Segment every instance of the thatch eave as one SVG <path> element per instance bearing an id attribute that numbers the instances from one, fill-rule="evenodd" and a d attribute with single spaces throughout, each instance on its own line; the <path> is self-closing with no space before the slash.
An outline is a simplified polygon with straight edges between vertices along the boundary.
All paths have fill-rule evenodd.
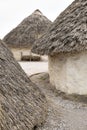
<path id="1" fill-rule="evenodd" d="M 86 50 L 87 48 L 87 1 L 85 0 L 75 0 L 67 9 L 62 12 L 52 24 L 49 28 L 47 32 L 38 40 L 36 42 L 32 49 L 32 52 L 40 54 L 46 54 L 50 55 L 54 53 L 69 52 L 79 51 Z"/>

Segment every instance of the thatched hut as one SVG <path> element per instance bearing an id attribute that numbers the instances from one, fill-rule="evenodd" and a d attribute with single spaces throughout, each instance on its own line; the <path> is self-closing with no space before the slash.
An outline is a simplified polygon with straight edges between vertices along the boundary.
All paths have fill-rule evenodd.
<path id="1" fill-rule="evenodd" d="M 75 0 L 65 11 L 60 14 L 48 30 L 46 34 L 41 37 L 37 42 L 37 44 L 33 47 L 32 51 L 35 53 L 45 55 L 43 54 L 47 54 L 49 57 L 49 69 L 50 81 L 56 88 L 57 89 L 67 93 L 70 94 L 74 93 L 75 94 L 87 94 L 87 0 Z"/>
<path id="2" fill-rule="evenodd" d="M 47 107 L 45 98 L 43 94 L 39 89 L 38 87 L 34 85 L 26 75 L 19 65 L 15 60 L 12 54 L 4 43 L 0 40 L 0 130 L 31 130 L 41 123 L 45 120 L 46 112 Z"/>
<path id="3" fill-rule="evenodd" d="M 21 60 L 21 57 L 24 56 L 30 56 L 32 55 L 31 52 L 31 48 L 34 43 L 36 40 L 37 39 L 43 34 L 51 23 L 51 21 L 40 12 L 41 11 L 37 9 L 37 10 L 34 11 L 31 15 L 26 18 L 15 28 L 4 37 L 3 41 L 6 43 L 13 53 L 15 58 L 18 60 Z M 34 54 L 33 53 L 33 58 L 35 56 L 39 56 Z"/>

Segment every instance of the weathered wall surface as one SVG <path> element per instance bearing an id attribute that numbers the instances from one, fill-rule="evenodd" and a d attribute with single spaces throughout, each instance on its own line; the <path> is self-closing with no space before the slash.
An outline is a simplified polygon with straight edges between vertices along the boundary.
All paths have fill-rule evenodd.
<path id="1" fill-rule="evenodd" d="M 72 93 L 79 94 L 87 94 L 87 52 L 85 52 L 87 51 L 73 54 L 60 54 L 53 56 L 49 56 L 49 68 L 50 80 L 51 84 L 55 86 L 57 90 L 60 90 L 67 93 L 72 94 Z"/>
<path id="2" fill-rule="evenodd" d="M 41 56 L 41 61 L 48 61 L 48 56 L 44 55 Z"/>
<path id="3" fill-rule="evenodd" d="M 27 56 L 31 55 L 35 56 L 39 56 L 39 55 L 32 53 L 30 48 L 11 48 L 11 50 L 15 59 L 18 61 L 21 61 L 21 57 L 23 56 Z"/>
<path id="4" fill-rule="evenodd" d="M 15 59 L 18 61 L 22 60 L 21 59 L 21 56 L 24 55 L 30 55 L 30 49 L 24 48 L 25 49 L 21 48 L 11 48 L 11 50 Z"/>

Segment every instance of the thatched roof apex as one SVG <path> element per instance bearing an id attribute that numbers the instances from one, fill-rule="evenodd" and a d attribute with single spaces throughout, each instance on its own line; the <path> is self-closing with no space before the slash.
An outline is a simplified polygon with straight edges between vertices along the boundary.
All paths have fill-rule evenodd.
<path id="1" fill-rule="evenodd" d="M 68 8 L 61 13 L 53 23 L 45 34 L 38 40 L 37 41 L 32 50 L 32 52 L 40 54 L 44 54 L 53 55 L 54 53 L 69 52 L 73 52 L 85 50 L 87 49 L 87 0 L 75 0 Z"/>
<path id="2" fill-rule="evenodd" d="M 31 47 L 38 38 L 39 37 L 45 32 L 47 28 L 51 23 L 51 21 L 41 13 L 41 11 L 37 9 L 37 10 L 34 11 L 31 15 L 26 18 L 15 28 L 6 35 L 3 40 L 9 47 L 17 47 L 15 48 L 21 47 L 19 48 L 24 47 Z"/>
<path id="3" fill-rule="evenodd" d="M 47 106 L 46 104 L 46 100 L 43 94 L 36 85 L 34 85 L 31 81 L 26 75 L 19 65 L 14 59 L 12 54 L 4 43 L 0 40 L 0 130 L 33 130 L 33 129 L 35 125 L 40 125 L 45 119 Z"/>
<path id="4" fill-rule="evenodd" d="M 43 15 L 41 11 L 38 9 L 37 9 L 31 14 L 42 15 Z"/>

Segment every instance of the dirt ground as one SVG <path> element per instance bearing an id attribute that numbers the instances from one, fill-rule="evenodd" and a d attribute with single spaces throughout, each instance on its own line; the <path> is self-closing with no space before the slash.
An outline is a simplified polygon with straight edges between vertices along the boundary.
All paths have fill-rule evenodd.
<path id="1" fill-rule="evenodd" d="M 69 100 L 69 97 L 65 96 L 64 95 L 59 93 L 60 92 L 56 92 L 54 87 L 50 85 L 49 81 L 49 77 L 47 73 L 39 73 L 41 74 L 37 74 L 30 76 L 30 78 L 36 85 L 40 86 L 41 91 L 43 91 L 46 97 L 48 104 L 48 113 L 47 118 L 44 124 L 41 124 L 43 125 L 37 128 L 34 129 L 36 130 L 87 130 L 87 101 L 85 102 L 83 102 L 76 99 L 78 98 L 70 98 Z"/>
<path id="2" fill-rule="evenodd" d="M 48 72 L 48 62 L 46 61 L 42 61 L 36 62 L 38 61 L 34 62 L 33 61 L 31 62 L 24 62 L 23 61 L 19 62 L 20 65 L 27 75 L 29 76 L 36 73 Z"/>

